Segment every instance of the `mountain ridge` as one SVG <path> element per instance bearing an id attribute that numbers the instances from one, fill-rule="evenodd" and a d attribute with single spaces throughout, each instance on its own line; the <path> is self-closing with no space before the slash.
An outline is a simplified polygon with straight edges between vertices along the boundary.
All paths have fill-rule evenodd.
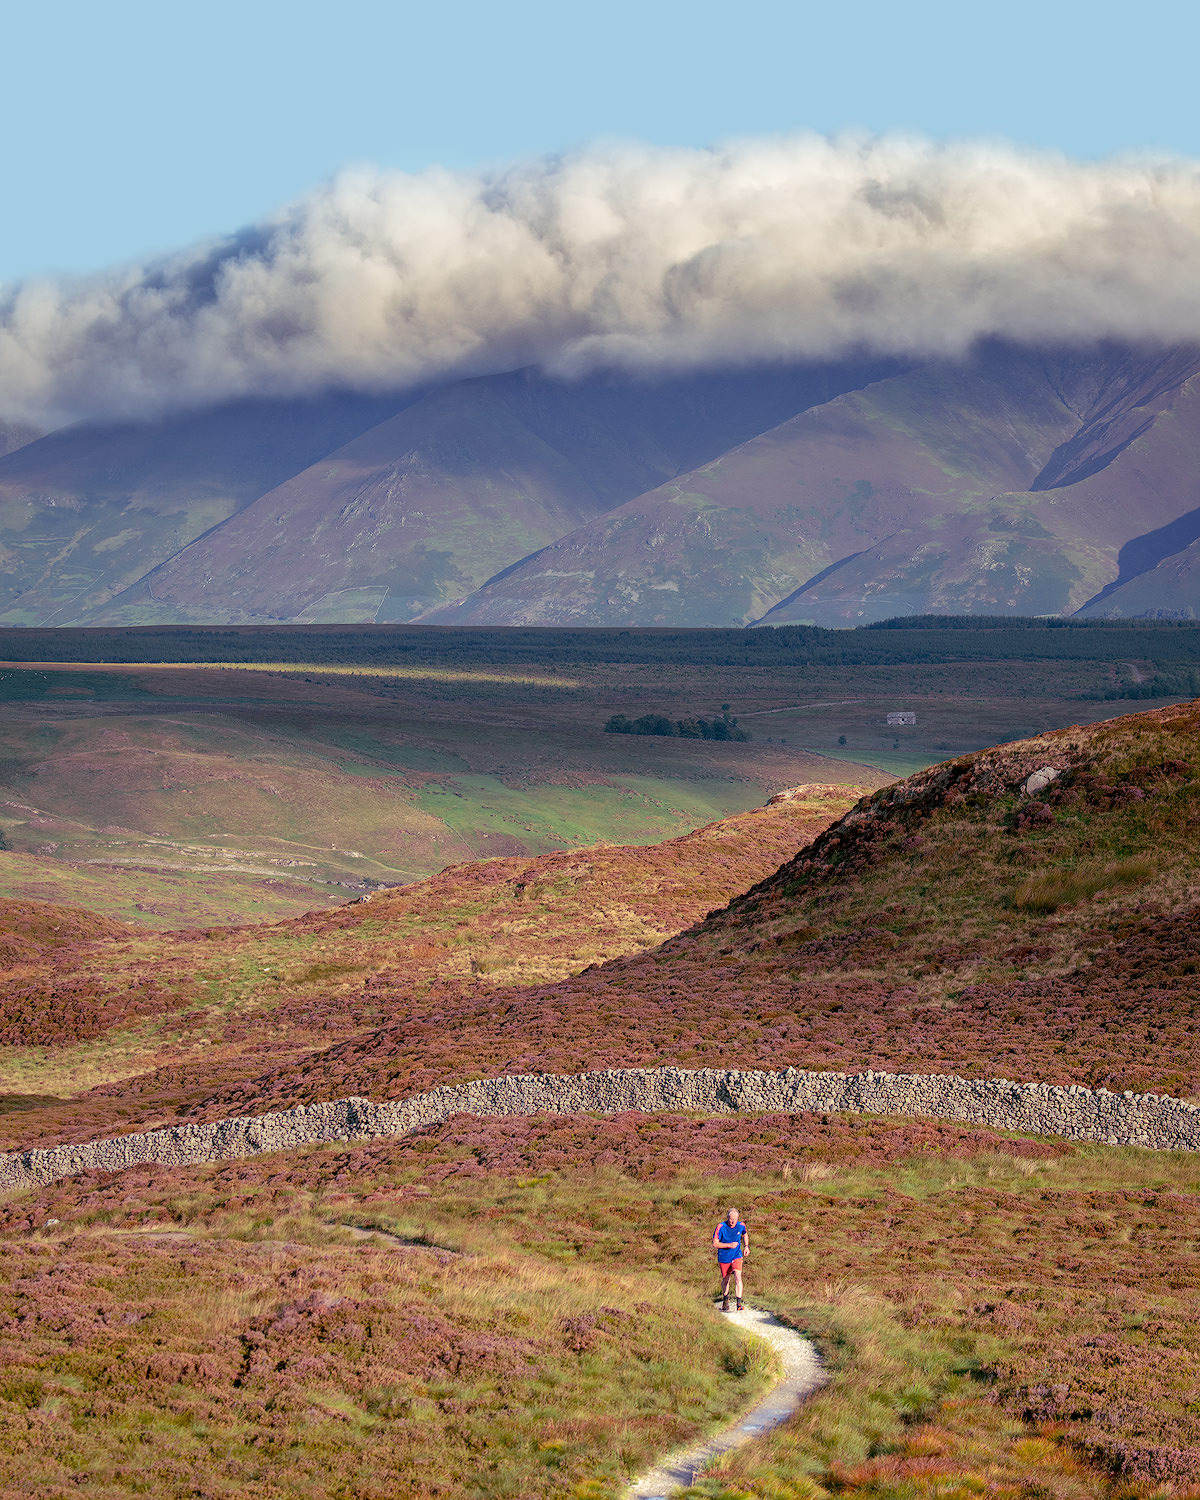
<path id="1" fill-rule="evenodd" d="M 0 624 L 312 623 L 421 622 L 472 625 L 734 626 L 806 623 L 843 627 L 908 613 L 1195 617 L 1200 577 L 1188 553 L 1200 536 L 1200 352 L 1190 347 L 1038 349 L 991 341 L 962 360 L 852 360 L 635 377 L 606 371 L 569 381 L 527 368 L 406 393 L 242 402 L 147 423 L 11 434 L 0 460 Z"/>

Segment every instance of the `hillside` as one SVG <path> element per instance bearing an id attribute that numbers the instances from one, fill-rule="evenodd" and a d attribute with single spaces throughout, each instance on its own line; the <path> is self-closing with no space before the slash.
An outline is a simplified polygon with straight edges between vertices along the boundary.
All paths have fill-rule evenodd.
<path id="1" fill-rule="evenodd" d="M 923 620 L 912 629 L 642 632 L 308 626 L 0 631 L 0 655 L 27 659 L 0 667 L 0 835 L 0 895 L 81 905 L 136 923 L 164 928 L 274 919 L 431 874 L 451 862 L 612 842 L 649 844 L 759 804 L 780 788 L 811 781 L 877 784 L 962 752 L 1113 714 L 1123 699 L 1155 704 L 1200 690 L 1200 628 L 1178 622 L 1076 625 Z M 741 742 L 603 732 L 611 715 L 665 717 L 671 724 L 719 716 L 725 702 L 752 738 Z M 888 725 L 894 708 L 913 710 L 916 724 Z"/>
<path id="2" fill-rule="evenodd" d="M 760 885 L 655 951 L 619 959 L 559 983 L 510 992 L 503 1010 L 447 985 L 404 1000 L 406 1020 L 216 1095 L 205 1107 L 213 1116 L 354 1093 L 391 1098 L 461 1076 L 465 1065 L 478 1074 L 660 1064 L 943 1072 L 1194 1094 L 1200 1091 L 1200 972 L 1194 954 L 1200 923 L 1200 858 L 1197 854 L 1200 705 L 1190 704 L 1040 736 L 936 767 L 873 794 Z M 1040 790 L 1025 790 L 1031 776 L 1049 769 L 1060 773 Z"/>
<path id="3" fill-rule="evenodd" d="M 0 898 L 0 961 L 6 968 L 56 958 L 63 948 L 131 936 L 130 931 L 125 925 L 85 909 L 44 902 Z"/>
<path id="4" fill-rule="evenodd" d="M 18 623 L 406 619 L 474 588 L 495 572 L 596 515 L 793 414 L 892 367 L 876 365 L 791 366 L 648 382 L 631 379 L 552 380 L 529 371 L 458 382 L 432 391 L 370 397 L 333 395 L 302 402 L 245 402 L 152 424 L 71 430 L 48 437 L 0 465 L 0 526 L 8 525 L 13 552 L 12 605 L 0 598 L 0 619 Z"/>
<path id="5" fill-rule="evenodd" d="M 908 613 L 1071 614 L 1117 576 L 1121 549 L 1192 509 L 1200 440 L 1195 354 L 1149 355 L 1113 349 L 1084 355 L 1042 353 L 987 347 L 966 365 L 931 364 L 891 376 L 805 413 L 588 524 L 493 581 L 458 607 L 430 617 L 452 623 L 727 625 L 800 622 L 842 626 Z"/>
<path id="6" fill-rule="evenodd" d="M 460 383 L 438 390 L 288 480 L 160 567 L 135 590 L 91 617 L 98 623 L 162 620 L 407 620 L 475 588 L 494 573 L 630 497 L 864 377 L 859 368 L 784 369 L 643 384 L 627 380 L 552 381 L 528 371 Z"/>
<path id="7" fill-rule="evenodd" d="M 1199 1183 L 1190 1154 L 1071 1145 L 948 1123 L 829 1115 L 685 1116 L 454 1118 L 404 1139 L 337 1144 L 235 1161 L 90 1173 L 0 1203 L 0 1326 L 20 1335 L 0 1405 L 0 1477 L 13 1494 L 70 1494 L 83 1466 L 115 1495 L 210 1491 L 215 1443 L 228 1494 L 270 1484 L 281 1497 L 333 1494 L 348 1484 L 385 1496 L 435 1468 L 445 1500 L 477 1498 L 480 1451 L 492 1495 L 617 1500 L 632 1471 L 745 1407 L 771 1373 L 708 1312 L 714 1206 L 738 1202 L 755 1238 L 748 1294 L 817 1342 L 831 1382 L 789 1422 L 717 1463 L 687 1500 L 784 1500 L 821 1493 L 871 1500 L 885 1494 L 1186 1497 L 1200 1474 L 1194 1341 Z M 1197 1083 L 1200 702 L 1042 735 L 946 763 L 864 796 L 820 786 L 651 849 L 604 847 L 462 865 L 419 885 L 273 926 L 139 937 L 83 930 L 12 974 L 3 1019 L 43 1046 L 6 1049 L 5 1144 L 93 1137 L 182 1113 L 210 1117 L 361 1090 L 383 1097 L 444 1079 L 638 1061 L 937 1069 L 1195 1091 Z"/>
<path id="8" fill-rule="evenodd" d="M 1155 614 L 1188 619 L 1196 604 L 1186 550 L 1197 540 L 1193 478 L 1200 455 L 1197 350 L 1116 345 L 1047 349 L 991 342 L 959 361 L 752 365 L 686 374 L 595 373 L 572 380 L 527 368 L 401 393 L 245 401 L 153 421 L 10 435 L 15 449 L 0 458 L 0 622 L 21 624 L 430 620 L 456 624 L 703 626 L 810 622 L 839 627 L 908 613 Z"/>
<path id="9" fill-rule="evenodd" d="M 352 894 L 423 879 L 453 862 L 610 843 L 650 844 L 762 803 L 772 792 L 804 780 L 879 785 L 887 775 L 763 735 L 743 743 L 606 735 L 601 726 L 615 707 L 643 701 L 682 713 L 714 712 L 731 684 L 744 700 L 759 690 L 742 672 L 710 668 L 646 670 L 633 685 L 622 666 L 514 668 L 478 653 L 457 665 L 300 667 L 268 662 L 262 668 L 63 665 L 0 668 L 0 833 L 0 895 L 85 905 L 125 920 L 160 928 L 269 920 L 344 901 Z M 762 692 L 778 694 L 781 674 L 761 672 Z"/>
<path id="10" fill-rule="evenodd" d="M 351 904 L 268 925 L 151 934 L 95 919 L 96 930 L 118 939 L 96 950 L 71 947 L 16 970 L 0 1004 L 0 1093 L 10 1094 L 4 1134 L 10 1142 L 61 1130 L 78 1135 L 176 1110 L 217 1087 L 248 1079 L 286 1058 L 294 1063 L 340 1039 L 361 1036 L 408 1015 L 412 997 L 453 993 L 500 1012 L 505 992 L 532 982 L 555 980 L 618 955 L 648 949 L 770 870 L 854 801 L 863 788 L 812 785 L 785 799 L 650 847 L 603 845 L 538 856 L 457 864 L 428 880 Z M 21 1094 L 34 1096 L 34 1114 L 21 1112 Z"/>
<path id="11" fill-rule="evenodd" d="M 302 467 L 402 405 L 405 398 L 332 393 L 319 399 L 242 401 L 150 422 L 77 426 L 53 432 L 0 457 L 0 621 L 10 624 L 60 624 L 81 620 L 170 556 Z"/>

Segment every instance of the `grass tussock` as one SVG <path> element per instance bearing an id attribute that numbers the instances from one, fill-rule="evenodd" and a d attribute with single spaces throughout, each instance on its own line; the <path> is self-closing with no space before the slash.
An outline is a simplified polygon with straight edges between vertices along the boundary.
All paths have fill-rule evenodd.
<path id="1" fill-rule="evenodd" d="M 1160 862 L 1153 855 L 1143 854 L 1122 860 L 1092 861 L 1068 868 L 1046 871 L 1027 877 L 1017 889 L 1012 902 L 1017 910 L 1038 914 L 1047 914 L 1080 901 L 1092 898 L 1102 891 L 1135 887 L 1153 878 L 1161 869 Z"/>

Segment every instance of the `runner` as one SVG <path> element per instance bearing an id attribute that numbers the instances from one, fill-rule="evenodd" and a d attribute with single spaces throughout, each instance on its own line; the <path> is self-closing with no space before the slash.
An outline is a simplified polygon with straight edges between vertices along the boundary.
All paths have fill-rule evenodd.
<path id="1" fill-rule="evenodd" d="M 742 1272 L 743 1260 L 749 1254 L 748 1227 L 741 1221 L 737 1208 L 730 1208 L 725 1218 L 716 1225 L 712 1243 L 716 1252 L 722 1287 L 722 1312 L 729 1312 L 729 1280 L 731 1273 L 734 1277 L 737 1312 L 744 1309 Z"/>

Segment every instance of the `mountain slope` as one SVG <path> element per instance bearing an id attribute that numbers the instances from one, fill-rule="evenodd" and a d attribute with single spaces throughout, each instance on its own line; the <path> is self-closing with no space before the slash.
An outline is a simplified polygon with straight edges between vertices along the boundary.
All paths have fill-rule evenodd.
<path id="1" fill-rule="evenodd" d="M 23 423 L 8 421 L 0 416 L 0 458 L 42 437 L 43 433 Z"/>
<path id="2" fill-rule="evenodd" d="M 964 362 L 870 362 L 749 368 L 651 378 L 610 372 L 572 381 L 526 370 L 458 382 L 406 397 L 333 395 L 304 401 L 249 401 L 148 424 L 71 429 L 29 442 L 27 432 L 0 438 L 21 445 L 0 458 L 0 621 L 24 625 L 404 621 L 473 624 L 712 626 L 800 622 L 844 626 L 905 613 L 1139 614 L 1157 609 L 1181 616 L 1200 605 L 1184 551 L 1200 536 L 1200 356 L 1194 348 L 1041 350 L 989 343 Z"/>
<path id="3" fill-rule="evenodd" d="M 404 621 L 473 589 L 495 572 L 648 488 L 813 404 L 866 380 L 885 366 L 845 365 L 779 368 L 653 381 L 603 376 L 571 383 L 527 371 L 466 381 L 440 389 L 295 476 L 158 568 L 128 595 L 92 617 L 98 623 L 167 620 Z"/>
<path id="4" fill-rule="evenodd" d="M 688 625 L 802 621 L 834 625 L 925 611 L 1052 613 L 1079 607 L 1115 574 L 1117 550 L 1142 528 L 1162 524 L 1195 504 L 1183 494 L 1200 436 L 1191 381 L 1200 363 L 1191 351 L 1144 353 L 1116 349 L 1056 355 L 992 346 L 966 365 L 932 364 L 887 379 L 798 416 L 710 464 L 637 498 L 489 582 L 461 606 L 430 617 L 446 623 L 632 624 Z M 1181 403 L 1185 409 L 1166 440 L 1158 473 L 1143 474 L 1137 465 Z M 1105 513 L 1096 538 L 1098 494 Z"/>
<path id="5" fill-rule="evenodd" d="M 24 444 L 0 459 L 0 621 L 11 624 L 58 624 L 79 621 L 189 542 L 318 457 L 402 406 L 406 397 L 331 394 L 321 398 L 289 401 L 245 401 L 148 423 L 72 427 Z"/>
<path id="6" fill-rule="evenodd" d="M 1200 491 L 1200 380 L 1190 356 L 1177 360 L 1173 371 L 1133 371 L 1122 403 L 1105 392 L 1075 438 L 1061 446 L 1026 493 L 997 494 L 982 503 L 958 507 L 863 551 L 827 577 L 809 583 L 768 613 L 763 623 L 815 622 L 838 626 L 905 613 L 1131 614 L 1147 612 L 1163 579 L 1147 583 L 1162 555 L 1200 535 L 1196 507 Z M 1200 600 L 1184 575 L 1167 591 L 1178 612 Z M 1179 385 L 1168 384 L 1167 373 L 1187 376 Z M 1129 592 L 1123 586 L 1134 579 L 1147 579 Z"/>
<path id="7" fill-rule="evenodd" d="M 1112 589 L 1106 589 L 1079 612 L 1085 618 L 1110 618 L 1195 619 L 1200 611 L 1200 537 L 1127 580 L 1118 579 Z M 1200 509 L 1182 519 L 1200 532 Z"/>

